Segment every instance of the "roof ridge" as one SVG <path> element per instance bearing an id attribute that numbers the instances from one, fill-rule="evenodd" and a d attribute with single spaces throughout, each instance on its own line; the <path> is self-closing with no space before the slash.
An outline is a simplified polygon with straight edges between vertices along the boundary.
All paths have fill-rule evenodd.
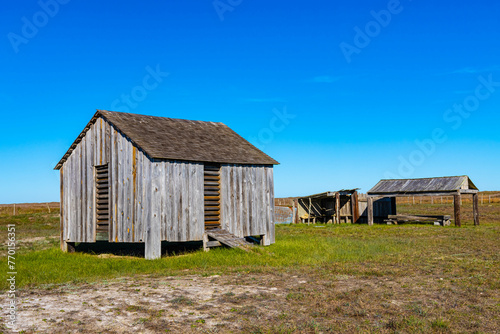
<path id="1" fill-rule="evenodd" d="M 189 122 L 210 123 L 214 124 L 218 124 L 222 125 L 227 126 L 227 125 L 221 122 L 206 121 L 198 120 L 194 120 L 178 118 L 167 117 L 163 116 L 147 115 L 142 114 L 125 112 L 113 111 L 101 109 L 96 109 L 98 113 L 105 113 L 118 114 L 131 115 L 141 117 L 149 117 L 153 118 L 166 119 L 174 121 Z"/>

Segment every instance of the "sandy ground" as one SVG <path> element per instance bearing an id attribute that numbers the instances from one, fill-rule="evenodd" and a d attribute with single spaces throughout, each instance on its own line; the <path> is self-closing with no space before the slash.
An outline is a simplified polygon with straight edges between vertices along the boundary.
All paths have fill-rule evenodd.
<path id="1" fill-rule="evenodd" d="M 20 291 L 18 295 L 18 331 L 25 333 L 279 333 L 357 333 L 364 332 L 391 333 L 410 333 L 415 331 L 441 333 L 455 332 L 466 333 L 500 333 L 500 291 L 477 289 L 472 291 L 465 286 L 459 286 L 451 280 L 434 275 L 391 277 L 356 277 L 345 275 L 334 275 L 322 278 L 296 273 L 255 274 L 239 273 L 218 276 L 207 276 L 192 275 L 169 277 L 155 277 L 141 276 L 111 280 L 93 284 L 63 285 Z M 0 295 L 6 301 L 6 295 Z"/>
<path id="2" fill-rule="evenodd" d="M 61 286 L 55 289 L 21 292 L 19 298 L 18 331 L 52 333 L 64 332 L 145 333 L 172 332 L 181 333 L 188 329 L 195 330 L 199 327 L 217 332 L 221 329 L 238 331 L 240 327 L 232 315 L 240 305 L 236 301 L 241 299 L 249 301 L 263 299 L 270 300 L 283 297 L 284 291 L 274 287 L 241 284 L 226 277 L 214 276 L 205 277 L 195 276 L 180 277 L 144 278 L 131 281 L 124 279 L 98 284 L 75 286 Z M 251 303 L 257 312 L 274 316 L 274 312 L 263 303 Z"/>

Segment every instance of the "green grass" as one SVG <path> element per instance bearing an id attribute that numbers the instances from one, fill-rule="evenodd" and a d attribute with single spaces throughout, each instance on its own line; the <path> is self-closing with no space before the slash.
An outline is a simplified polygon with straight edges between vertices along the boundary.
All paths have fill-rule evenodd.
<path id="1" fill-rule="evenodd" d="M 459 228 L 449 227 L 445 228 L 428 225 L 371 226 L 346 224 L 342 225 L 302 225 L 276 226 L 277 243 L 267 247 L 257 247 L 254 251 L 247 253 L 237 249 L 216 248 L 207 253 L 200 250 L 164 257 L 158 260 L 148 261 L 138 257 L 102 257 L 88 253 L 62 253 L 55 244 L 46 249 L 20 252 L 16 257 L 17 277 L 17 287 L 22 288 L 51 284 L 89 282 L 125 276 L 148 274 L 166 275 L 193 274 L 216 274 L 236 272 L 269 272 L 295 270 L 314 272 L 330 275 L 334 273 L 363 276 L 402 275 L 409 270 L 422 273 L 435 272 L 438 266 L 441 273 L 462 275 L 464 271 L 475 280 L 500 288 L 499 282 L 500 244 L 498 240 L 500 226 L 495 224 L 485 224 L 478 228 L 470 226 Z M 0 266 L 6 267 L 6 257 L 0 259 Z M 5 280 L 0 285 L 1 290 L 7 287 Z M 485 271 L 490 274 L 481 276 Z"/>
<path id="2" fill-rule="evenodd" d="M 71 254 L 60 252 L 58 242 L 59 220 L 57 214 L 35 213 L 0 218 L 0 230 L 5 236 L 7 223 L 15 223 L 18 246 L 16 257 L 17 287 L 30 293 L 41 293 L 36 288 L 55 289 L 49 293 L 86 288 L 80 283 L 119 284 L 126 282 L 140 282 L 127 288 L 142 294 L 147 292 L 141 284 L 157 282 L 152 277 L 194 275 L 207 276 L 217 274 L 227 283 L 238 285 L 278 287 L 283 293 L 282 297 L 267 293 L 253 296 L 227 292 L 213 300 L 226 306 L 229 311 L 219 316 L 219 320 L 227 319 L 242 326 L 240 332 L 271 333 L 356 332 L 405 333 L 498 332 L 500 305 L 500 204 L 480 206 L 481 226 L 473 227 L 470 206 L 464 205 L 462 227 L 441 227 L 430 224 L 368 225 L 280 225 L 276 227 L 276 243 L 268 247 L 257 247 L 249 253 L 236 249 L 216 248 L 207 253 L 196 247 L 185 250 L 178 248 L 163 249 L 169 253 L 159 260 L 149 261 L 135 255 L 140 246 L 122 256 L 109 256 L 100 249 L 77 247 L 78 252 Z M 164 318 L 151 316 L 147 306 L 140 304 L 116 306 L 119 311 L 137 313 L 136 323 L 152 329 L 164 329 Z M 397 212 L 446 214 L 453 210 L 450 205 L 400 205 Z M 166 302 L 171 309 L 196 309 L 201 301 L 188 297 L 172 296 Z M 68 323 L 68 332 L 86 328 L 91 332 L 90 324 Z M 196 318 L 184 327 L 202 329 L 206 324 Z M 7 268 L 5 242 L 0 255 L 0 266 Z M 276 316 L 269 315 L 268 306 L 276 310 Z M 1 280 L 0 289 L 5 290 L 7 281 Z M 266 309 L 259 309 L 259 305 L 266 305 Z M 115 254 L 124 254 L 108 249 Z"/>

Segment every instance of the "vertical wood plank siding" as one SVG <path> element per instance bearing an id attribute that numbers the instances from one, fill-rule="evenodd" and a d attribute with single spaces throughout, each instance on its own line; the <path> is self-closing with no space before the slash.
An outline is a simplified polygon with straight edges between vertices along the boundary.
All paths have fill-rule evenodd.
<path id="1" fill-rule="evenodd" d="M 63 240 L 67 242 L 96 242 L 95 187 L 94 166 L 109 164 L 109 221 L 110 227 L 109 242 L 146 242 L 146 231 L 151 242 L 149 256 L 155 258 L 158 254 L 158 242 L 165 240 L 175 242 L 202 240 L 204 232 L 204 163 L 163 160 L 153 160 L 137 147 L 117 129 L 102 118 L 98 118 L 90 127 L 61 168 L 61 231 Z M 223 228 L 240 237 L 252 235 L 266 235 L 274 243 L 274 207 L 273 170 L 272 166 L 261 166 L 221 165 L 221 223 Z"/>
<path id="2" fill-rule="evenodd" d="M 95 193 L 94 166 L 107 163 L 109 162 L 109 150 L 111 137 L 104 135 L 110 128 L 108 123 L 99 118 L 90 128 L 64 164 L 64 172 L 62 176 L 63 191 L 61 207 L 62 207 L 63 237 L 66 242 L 95 242 Z"/>
<path id="3" fill-rule="evenodd" d="M 275 243 L 274 230 L 274 199 L 273 168 L 270 166 L 254 166 L 222 165 L 221 170 L 221 220 L 222 228 L 240 237 L 255 235 L 267 235 L 271 243 Z"/>

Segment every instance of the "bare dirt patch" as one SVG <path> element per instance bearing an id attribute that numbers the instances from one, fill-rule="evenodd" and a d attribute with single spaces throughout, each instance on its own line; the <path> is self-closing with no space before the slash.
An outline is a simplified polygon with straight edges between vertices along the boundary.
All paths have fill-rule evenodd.
<path id="1" fill-rule="evenodd" d="M 435 276 L 391 277 L 357 277 L 346 275 L 326 276 L 313 274 L 280 273 L 276 274 L 235 274 L 219 276 L 145 277 L 127 278 L 94 284 L 68 285 L 20 292 L 19 296 L 18 329 L 28 333 L 65 333 L 70 332 L 107 333 L 159 333 L 163 332 L 182 333 L 191 332 L 214 333 L 320 333 L 347 332 L 378 332 L 382 333 L 403 332 L 499 332 L 500 294 L 495 292 L 470 291 L 465 285 L 455 284 L 451 280 Z"/>

